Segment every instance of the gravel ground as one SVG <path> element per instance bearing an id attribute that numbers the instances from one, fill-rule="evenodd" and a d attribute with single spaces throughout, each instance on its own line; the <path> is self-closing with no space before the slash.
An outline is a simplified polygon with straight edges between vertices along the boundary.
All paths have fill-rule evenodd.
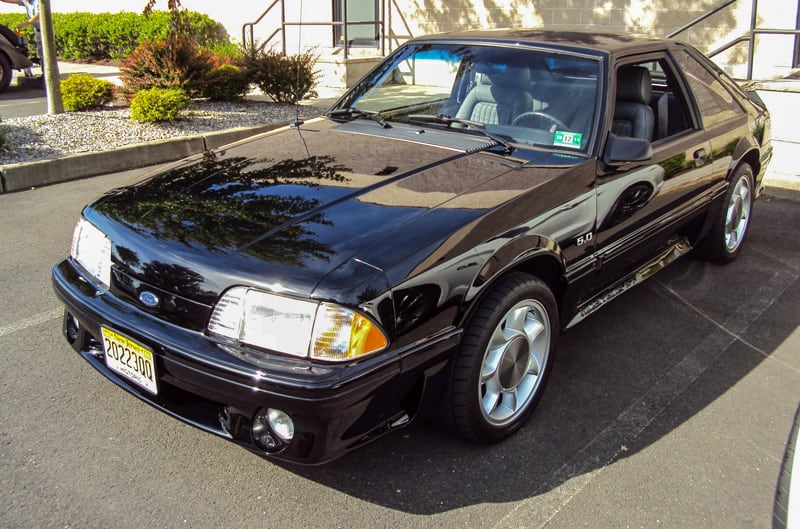
<path id="1" fill-rule="evenodd" d="M 130 110 L 126 108 L 82 112 L 72 112 L 56 115 L 41 115 L 3 120 L 2 125 L 6 132 L 6 143 L 0 151 L 0 165 L 55 158 L 63 155 L 85 152 L 101 151 L 127 145 L 177 137 L 194 135 L 231 128 L 253 126 L 279 122 L 289 122 L 295 119 L 298 109 L 301 116 L 315 115 L 324 112 L 322 108 L 260 102 L 246 100 L 241 102 L 227 103 L 198 102 L 179 119 L 173 122 L 160 124 L 140 123 L 130 119 Z"/>

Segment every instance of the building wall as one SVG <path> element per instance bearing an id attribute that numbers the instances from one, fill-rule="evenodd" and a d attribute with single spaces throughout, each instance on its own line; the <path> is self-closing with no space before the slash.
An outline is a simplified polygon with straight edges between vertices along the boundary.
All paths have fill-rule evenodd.
<path id="1" fill-rule="evenodd" d="M 517 26 L 631 32 L 663 36 L 718 4 L 722 0 L 378 0 L 390 6 L 391 30 L 390 48 L 411 36 L 457 30 Z M 679 36 L 704 51 L 710 51 L 746 32 L 749 28 L 753 0 L 738 0 L 731 8 L 710 18 L 698 27 Z M 207 14 L 224 25 L 232 38 L 241 42 L 243 23 L 256 21 L 272 0 L 238 0 L 225 2 L 204 0 L 181 0 L 185 8 Z M 762 36 L 757 39 L 756 78 L 783 73 L 791 66 L 794 43 L 793 36 Z M 340 55 L 342 50 L 331 48 L 332 29 L 325 26 L 306 26 L 301 29 L 291 28 L 286 31 L 286 42 L 289 50 L 314 48 L 325 54 Z M 793 29 L 797 18 L 798 0 L 758 0 L 759 25 L 768 28 Z M 52 10 L 59 12 L 87 11 L 92 12 L 125 11 L 141 12 L 147 0 L 116 0 L 112 3 L 80 0 L 52 0 Z M 286 21 L 332 21 L 332 0 L 286 0 Z M 714 59 L 735 75 L 744 77 L 747 45 L 741 45 Z M 280 26 L 280 9 L 276 9 L 253 29 L 256 40 L 263 40 Z M 22 9 L 0 2 L 0 12 L 9 12 Z M 355 55 L 376 55 L 377 49 L 354 50 Z M 166 8 L 166 0 L 158 0 L 157 7 Z M 273 43 L 282 44 L 279 37 Z"/>

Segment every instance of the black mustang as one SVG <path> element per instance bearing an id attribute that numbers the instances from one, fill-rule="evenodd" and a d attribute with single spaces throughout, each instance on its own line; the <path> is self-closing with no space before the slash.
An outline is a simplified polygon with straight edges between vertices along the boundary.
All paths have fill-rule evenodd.
<path id="1" fill-rule="evenodd" d="M 128 187 L 113 190 L 84 209 L 73 238 L 71 256 L 53 269 L 54 289 L 65 304 L 64 333 L 70 344 L 105 377 L 162 411 L 263 454 L 303 463 L 325 462 L 408 423 L 427 404 L 453 432 L 476 442 L 498 441 L 522 427 L 541 395 L 554 359 L 557 335 L 688 251 L 721 263 L 733 260 L 741 250 L 771 150 L 767 110 L 694 49 L 676 41 L 578 33 L 504 30 L 416 38 L 397 50 L 340 99 L 326 115 L 193 157 Z"/>

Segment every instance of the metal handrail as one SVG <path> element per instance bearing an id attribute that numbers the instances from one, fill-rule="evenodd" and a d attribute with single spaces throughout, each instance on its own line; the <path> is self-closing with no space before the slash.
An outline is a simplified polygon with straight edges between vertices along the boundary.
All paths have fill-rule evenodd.
<path id="1" fill-rule="evenodd" d="M 706 19 L 721 11 L 733 3 L 737 2 L 737 0 L 727 0 L 710 9 L 703 14 L 697 17 L 683 26 L 666 35 L 669 38 L 673 38 L 679 34 L 695 26 Z"/>
<path id="2" fill-rule="evenodd" d="M 800 29 L 791 30 L 779 29 L 761 28 L 757 27 L 758 15 L 758 0 L 752 0 L 752 6 L 750 28 L 747 34 L 737 37 L 708 53 L 708 57 L 713 57 L 735 46 L 744 42 L 748 43 L 747 79 L 752 81 L 755 49 L 755 40 L 756 36 L 761 34 L 772 35 L 794 35 L 799 38 L 800 36 Z M 726 0 L 683 26 L 669 33 L 667 37 L 672 38 L 685 31 L 693 27 L 713 15 L 721 11 L 737 1 L 738 0 Z M 800 0 L 798 0 L 798 26 L 800 26 Z M 796 39 L 795 49 L 798 49 L 800 40 Z M 797 56 L 795 56 L 795 63 L 797 60 Z"/>
<path id="3" fill-rule="evenodd" d="M 387 11 L 386 0 L 381 0 L 380 7 L 380 17 L 374 20 L 349 21 L 347 15 L 347 2 L 343 3 L 342 21 L 337 21 L 309 22 L 305 21 L 291 22 L 286 21 L 285 7 L 284 0 L 274 0 L 260 16 L 253 22 L 245 23 L 242 28 L 242 40 L 243 46 L 248 47 L 248 42 L 251 47 L 255 46 L 254 35 L 254 26 L 263 20 L 276 5 L 280 4 L 281 12 L 281 23 L 260 46 L 262 49 L 274 38 L 280 33 L 282 38 L 281 50 L 284 55 L 286 54 L 286 27 L 318 26 L 329 26 L 333 28 L 339 27 L 343 28 L 344 46 L 344 58 L 348 59 L 350 44 L 348 37 L 348 27 L 356 25 L 373 25 L 379 28 L 378 38 L 381 55 L 385 55 L 386 27 L 386 15 Z"/>

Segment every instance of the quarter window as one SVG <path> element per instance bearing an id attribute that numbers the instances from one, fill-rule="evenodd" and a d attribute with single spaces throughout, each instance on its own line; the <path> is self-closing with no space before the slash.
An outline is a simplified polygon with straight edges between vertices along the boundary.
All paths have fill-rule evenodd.
<path id="1" fill-rule="evenodd" d="M 676 60 L 681 67 L 697 102 L 705 127 L 709 128 L 739 115 L 738 108 L 733 97 L 718 79 L 693 57 L 681 49 L 674 54 Z"/>

